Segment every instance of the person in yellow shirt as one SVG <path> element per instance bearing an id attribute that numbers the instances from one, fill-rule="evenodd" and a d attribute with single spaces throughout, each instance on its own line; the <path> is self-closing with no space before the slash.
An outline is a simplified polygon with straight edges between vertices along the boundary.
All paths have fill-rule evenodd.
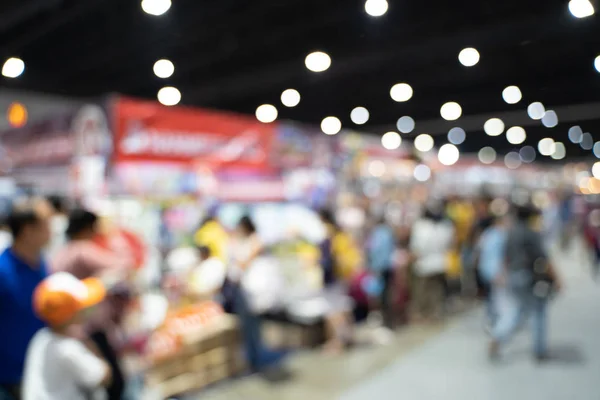
<path id="1" fill-rule="evenodd" d="M 194 236 L 194 242 L 196 246 L 201 247 L 205 246 L 209 249 L 212 256 L 220 259 L 223 263 L 227 264 L 227 247 L 229 239 L 229 236 L 227 232 L 218 220 L 214 217 L 207 217 L 202 223 L 200 227 L 196 232 Z"/>

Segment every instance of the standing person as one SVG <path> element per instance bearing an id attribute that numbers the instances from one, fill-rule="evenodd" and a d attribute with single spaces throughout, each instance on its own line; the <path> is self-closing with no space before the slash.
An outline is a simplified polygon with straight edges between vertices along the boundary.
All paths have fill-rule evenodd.
<path id="1" fill-rule="evenodd" d="M 448 260 L 448 256 L 453 247 L 455 239 L 455 230 L 452 222 L 445 217 L 443 207 L 439 204 L 432 203 L 428 205 L 422 217 L 416 221 L 412 229 L 410 241 L 410 248 L 414 261 L 414 285 L 411 299 L 412 317 L 416 320 L 427 320 L 438 319 L 443 316 L 446 282 L 445 276 Z"/>
<path id="2" fill-rule="evenodd" d="M 88 318 L 89 309 L 100 303 L 104 298 L 106 291 L 100 280 L 93 278 L 82 281 L 67 273 L 56 273 L 47 278 L 36 288 L 33 298 L 35 313 L 49 326 L 38 331 L 30 343 L 27 353 L 23 385 L 23 400 L 85 400 L 102 398 L 101 388 L 108 386 L 111 380 L 111 369 L 98 353 L 93 343 L 81 341 L 73 332 L 77 330 L 80 323 L 85 322 Z"/>
<path id="3" fill-rule="evenodd" d="M 13 238 L 12 245 L 0 254 L 0 399 L 19 399 L 26 352 L 30 340 L 39 329 L 43 328 L 44 324 L 33 312 L 32 297 L 35 288 L 47 275 L 47 266 L 42 255 L 43 250 L 50 240 L 50 230 L 49 221 L 52 211 L 47 202 L 37 199 L 33 199 L 15 206 L 6 220 Z"/>
<path id="4" fill-rule="evenodd" d="M 52 258 L 55 253 L 65 245 L 66 241 L 66 232 L 68 225 L 68 214 L 66 202 L 62 197 L 54 195 L 47 198 L 47 199 L 53 210 L 53 214 L 50 221 L 51 233 L 51 240 L 47 249 L 47 254 L 49 258 Z"/>
<path id="5" fill-rule="evenodd" d="M 93 240 L 98 234 L 98 216 L 90 211 L 75 208 L 69 215 L 69 221 L 67 231 L 68 242 L 62 249 L 57 252 L 51 261 L 51 272 L 67 272 L 81 280 L 96 277 L 113 279 L 119 281 L 132 267 L 133 260 L 124 259 L 96 245 Z M 88 322 L 85 327 L 86 332 L 95 343 L 103 356 L 111 367 L 112 379 L 107 391 L 109 400 L 117 400 L 122 398 L 125 385 L 125 379 L 116 353 L 114 336 L 123 306 L 120 297 L 114 296 L 108 296 L 106 300 L 100 305 L 96 317 Z"/>
<path id="6" fill-rule="evenodd" d="M 508 341 L 519 326 L 521 316 L 531 313 L 533 318 L 534 354 L 538 362 L 547 359 L 547 326 L 546 315 L 549 298 L 553 289 L 560 290 L 560 282 L 553 266 L 550 262 L 543 245 L 541 234 L 530 227 L 530 221 L 534 214 L 532 209 L 528 207 L 519 207 L 516 212 L 516 221 L 507 233 L 504 257 L 505 261 L 505 278 L 506 294 L 511 303 L 511 307 L 502 307 L 498 321 L 494 328 L 493 337 L 489 347 L 489 355 L 493 358 L 499 356 L 500 346 Z"/>
<path id="7" fill-rule="evenodd" d="M 368 257 L 370 270 L 379 278 L 382 287 L 380 299 L 380 304 L 383 316 L 384 323 L 387 328 L 393 329 L 393 311 L 391 291 L 393 287 L 393 276 L 394 256 L 396 248 L 396 241 L 394 231 L 387 223 L 384 216 L 382 217 L 372 231 L 368 241 Z"/>

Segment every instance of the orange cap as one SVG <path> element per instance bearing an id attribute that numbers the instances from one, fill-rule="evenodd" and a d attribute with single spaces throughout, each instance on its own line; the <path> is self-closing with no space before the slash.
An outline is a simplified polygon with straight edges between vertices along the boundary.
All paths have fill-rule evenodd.
<path id="1" fill-rule="evenodd" d="M 106 297 L 106 290 L 102 282 L 96 278 L 91 278 L 83 280 L 79 280 L 69 273 L 61 272 L 49 276 L 45 279 L 36 287 L 33 297 L 33 307 L 35 312 L 39 318 L 51 326 L 59 326 L 66 323 L 75 317 L 77 313 L 86 308 L 91 307 L 101 302 Z"/>

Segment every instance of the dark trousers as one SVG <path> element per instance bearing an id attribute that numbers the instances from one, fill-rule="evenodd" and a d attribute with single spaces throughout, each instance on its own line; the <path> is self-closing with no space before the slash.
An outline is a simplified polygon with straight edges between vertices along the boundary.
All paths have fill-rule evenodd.
<path id="1" fill-rule="evenodd" d="M 20 400 L 20 387 L 17 385 L 6 385 L 0 384 L 0 400 Z"/>
<path id="2" fill-rule="evenodd" d="M 394 324 L 394 311 L 392 295 L 393 286 L 394 280 L 393 272 L 391 269 L 387 269 L 381 273 L 381 276 L 383 287 L 380 300 L 381 304 L 381 310 L 385 326 L 392 329 Z"/>
<path id="3" fill-rule="evenodd" d="M 264 362 L 265 352 L 261 334 L 261 322 L 260 317 L 254 314 L 251 310 L 244 292 L 238 283 L 237 285 L 232 285 L 233 308 L 239 319 L 241 324 L 243 340 L 248 364 L 254 370 L 258 370 L 262 367 Z"/>
<path id="4" fill-rule="evenodd" d="M 98 331 L 92 334 L 90 338 L 95 344 L 106 362 L 108 363 L 112 373 L 112 380 L 111 384 L 107 389 L 108 400 L 121 400 L 123 397 L 125 386 L 125 378 L 119 363 L 117 354 L 112 347 L 107 337 L 106 333 Z"/>

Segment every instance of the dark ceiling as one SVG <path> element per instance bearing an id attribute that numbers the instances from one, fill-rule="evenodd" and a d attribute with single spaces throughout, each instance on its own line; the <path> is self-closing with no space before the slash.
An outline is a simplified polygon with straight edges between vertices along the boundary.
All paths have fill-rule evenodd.
<path id="1" fill-rule="evenodd" d="M 377 19 L 365 14 L 363 0 L 174 0 L 170 11 L 159 18 L 142 12 L 139 0 L 2 0 L 0 7 L 0 58 L 19 56 L 26 62 L 26 74 L 15 80 L 0 78 L 0 86 L 82 97 L 97 96 L 111 91 L 151 99 L 166 82 L 182 91 L 182 104 L 224 109 L 253 114 L 257 106 L 268 102 L 279 106 L 280 118 L 318 124 L 327 115 L 339 116 L 346 128 L 354 127 L 348 114 L 358 105 L 368 107 L 372 120 L 360 129 L 380 134 L 392 128 L 399 116 L 410 115 L 418 122 L 414 133 L 420 133 L 420 122 L 424 122 L 439 144 L 445 142 L 445 130 L 472 116 L 463 150 L 474 151 L 488 144 L 507 152 L 512 147 L 503 136 L 491 138 L 482 133 L 483 120 L 498 113 L 505 113 L 507 127 L 522 120 L 528 103 L 541 100 L 547 108 L 568 110 L 557 116 L 562 122 L 551 130 L 536 122 L 527 123 L 528 144 L 535 145 L 541 137 L 550 136 L 566 142 L 569 155 L 591 154 L 568 142 L 567 129 L 576 122 L 600 140 L 600 74 L 593 67 L 594 58 L 600 54 L 600 19 L 598 15 L 579 20 L 570 15 L 566 0 L 389 0 L 389 13 Z M 312 73 L 304 67 L 304 57 L 313 50 L 324 50 L 332 57 L 332 68 L 322 73 Z M 414 96 L 406 104 L 393 102 L 388 92 L 393 84 L 406 81 L 414 88 Z M 463 109 L 463 119 L 448 124 L 439 117 L 440 106 L 447 101 L 458 101 Z M 166 81 L 155 77 L 151 68 L 158 58 L 169 58 L 176 66 L 175 74 Z M 598 102 L 597 116 L 581 121 L 564 106 Z M 476 47 L 482 60 L 470 69 L 458 63 L 457 55 L 463 47 Z M 295 87 L 303 97 L 298 107 L 287 109 L 278 101 L 282 90 Z M 519 85 L 524 99 L 516 105 L 505 104 L 500 94 L 507 85 Z"/>

